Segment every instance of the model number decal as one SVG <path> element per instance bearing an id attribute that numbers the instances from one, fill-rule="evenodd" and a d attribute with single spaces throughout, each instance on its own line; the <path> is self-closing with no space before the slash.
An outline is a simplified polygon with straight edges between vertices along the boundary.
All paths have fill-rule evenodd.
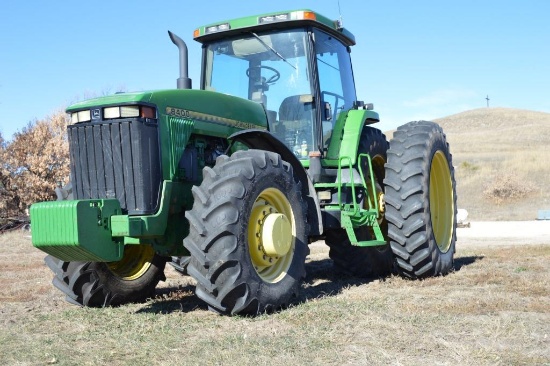
<path id="1" fill-rule="evenodd" d="M 190 111 L 182 109 L 171 107 L 166 107 L 166 114 L 172 116 L 182 117 L 186 118 L 190 118 Z"/>
<path id="2" fill-rule="evenodd" d="M 260 127 L 252 123 L 235 120 L 198 112 L 194 111 L 191 111 L 173 107 L 166 107 L 166 114 L 170 116 L 174 116 L 183 118 L 194 119 L 214 123 L 226 125 L 234 127 L 241 129 L 247 129 L 256 128 Z"/>

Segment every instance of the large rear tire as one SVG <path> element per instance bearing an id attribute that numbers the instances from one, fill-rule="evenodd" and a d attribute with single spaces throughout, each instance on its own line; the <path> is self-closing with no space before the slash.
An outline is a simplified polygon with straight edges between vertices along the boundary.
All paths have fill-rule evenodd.
<path id="1" fill-rule="evenodd" d="M 389 245 L 370 247 L 362 247 L 351 245 L 345 229 L 333 229 L 326 232 L 325 243 L 330 247 L 329 256 L 332 260 L 337 271 L 344 274 L 359 277 L 385 276 L 391 273 L 393 269 L 393 255 Z M 375 182 L 377 188 L 375 193 L 369 191 L 369 195 L 376 197 L 379 202 L 380 217 L 379 224 L 383 234 L 387 238 L 387 223 L 384 216 L 383 193 L 382 189 L 385 172 L 384 168 L 387 158 L 388 143 L 385 136 L 380 130 L 368 126 L 363 128 L 357 154 L 366 153 L 371 157 Z M 356 230 L 357 240 L 372 240 L 374 235 L 370 228 L 364 227 Z M 363 160 L 363 172 L 369 172 L 367 161 Z"/>
<path id="2" fill-rule="evenodd" d="M 305 259 L 309 251 L 307 240 L 306 204 L 302 197 L 301 186 L 294 178 L 291 165 L 283 161 L 278 154 L 259 150 L 238 151 L 230 157 L 225 156 L 219 157 L 214 168 L 204 168 L 202 185 L 193 187 L 194 204 L 192 210 L 185 212 L 190 224 L 190 234 L 184 241 L 184 245 L 192 254 L 187 273 L 197 280 L 196 293 L 213 311 L 224 314 L 254 315 L 275 310 L 288 305 L 292 297 L 297 295 L 301 282 L 305 275 Z"/>
<path id="3" fill-rule="evenodd" d="M 155 288 L 159 281 L 165 280 L 164 269 L 167 259 L 157 255 L 151 247 L 146 245 L 127 245 L 125 249 L 124 255 L 121 261 L 108 263 L 98 262 L 68 262 L 49 255 L 45 258 L 45 262 L 54 273 L 53 285 L 66 294 L 67 301 L 79 305 L 91 307 L 97 307 L 114 306 L 134 302 L 140 302 L 154 295 Z"/>
<path id="4" fill-rule="evenodd" d="M 446 274 L 452 270 L 456 239 L 456 188 L 452 159 L 446 137 L 440 126 L 435 123 L 426 121 L 417 121 L 399 127 L 390 143 L 386 173 L 385 184 L 386 218 L 389 224 L 388 232 L 391 248 L 396 257 L 397 268 L 400 274 L 413 279 Z"/>

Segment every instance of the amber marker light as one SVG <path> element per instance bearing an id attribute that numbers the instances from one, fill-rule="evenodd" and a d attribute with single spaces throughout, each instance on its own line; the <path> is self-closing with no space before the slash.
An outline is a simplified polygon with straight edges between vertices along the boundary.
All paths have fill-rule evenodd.
<path id="1" fill-rule="evenodd" d="M 306 11 L 304 11 L 303 18 L 306 19 L 312 20 L 316 20 L 316 16 L 314 12 Z"/>
<path id="2" fill-rule="evenodd" d="M 140 117 L 143 118 L 148 118 L 152 119 L 156 118 L 156 112 L 154 108 L 152 107 L 146 106 L 142 106 L 141 108 Z"/>

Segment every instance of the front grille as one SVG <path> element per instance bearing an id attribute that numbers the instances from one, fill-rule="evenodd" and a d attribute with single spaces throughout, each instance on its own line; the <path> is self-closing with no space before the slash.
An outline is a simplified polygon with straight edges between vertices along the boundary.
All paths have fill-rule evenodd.
<path id="1" fill-rule="evenodd" d="M 76 124 L 68 127 L 68 136 L 70 149 L 71 171 L 71 178 L 73 185 L 73 192 L 76 199 L 115 198 L 119 200 L 124 213 L 132 215 L 155 213 L 158 205 L 161 180 L 161 172 L 159 154 L 158 129 L 156 123 L 149 123 L 142 119 L 126 119 L 120 121 L 99 122 Z"/>

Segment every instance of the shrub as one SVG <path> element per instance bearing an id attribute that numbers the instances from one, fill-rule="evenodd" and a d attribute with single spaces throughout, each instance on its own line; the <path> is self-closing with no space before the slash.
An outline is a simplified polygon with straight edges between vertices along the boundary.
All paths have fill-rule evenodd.
<path id="1" fill-rule="evenodd" d="M 483 192 L 484 197 L 498 204 L 504 203 L 506 201 L 511 201 L 525 197 L 536 189 L 536 186 L 532 183 L 513 175 L 508 174 L 495 177 L 491 183 L 490 182 Z"/>
<path id="2" fill-rule="evenodd" d="M 68 142 L 66 136 L 67 119 L 65 113 L 60 111 L 45 119 L 29 123 L 22 131 L 15 134 L 12 141 L 6 142 L 0 135 L 0 212 L 2 217 L 19 216 L 24 215 L 25 210 L 34 202 L 55 199 L 55 187 L 57 182 L 67 180 L 69 173 L 69 163 Z"/>
<path id="3" fill-rule="evenodd" d="M 464 162 L 460 163 L 459 168 L 461 170 L 472 172 L 474 172 L 478 170 L 479 168 L 479 166 L 471 163 L 467 161 L 462 161 Z"/>

